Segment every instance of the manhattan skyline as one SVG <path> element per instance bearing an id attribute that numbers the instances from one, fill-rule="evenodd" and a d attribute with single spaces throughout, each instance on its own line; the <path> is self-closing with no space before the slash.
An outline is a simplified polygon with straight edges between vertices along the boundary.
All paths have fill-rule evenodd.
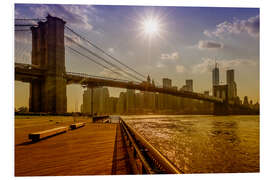
<path id="1" fill-rule="evenodd" d="M 212 86 L 211 72 L 214 65 L 215 61 L 219 64 L 220 70 L 220 81 L 226 83 L 226 70 L 231 69 L 235 69 L 235 78 L 238 88 L 238 93 L 242 101 L 244 96 L 248 96 L 254 102 L 259 101 L 259 8 L 211 8 L 189 7 L 157 7 L 135 6 L 110 6 L 68 5 L 49 5 L 15 4 L 15 18 L 43 18 L 50 14 L 64 19 L 70 27 L 81 33 L 86 37 L 94 42 L 109 53 L 118 58 L 124 63 L 132 67 L 144 75 L 148 75 L 155 80 L 157 84 L 161 85 L 162 78 L 171 78 L 173 86 L 183 87 L 186 79 L 193 79 L 195 92 L 202 92 L 206 90 L 210 90 Z M 98 68 L 93 65 L 84 63 L 84 61 L 72 58 L 72 55 L 66 53 L 67 60 L 66 65 L 66 71 L 79 72 L 103 76 L 112 77 L 112 74 L 102 68 Z M 82 104 L 82 97 L 83 91 L 80 85 L 69 85 L 67 88 L 67 97 L 68 111 L 73 111 L 76 103 L 79 105 Z M 15 82 L 15 107 L 27 106 L 29 95 L 29 86 L 25 83 Z M 20 58 L 15 56 L 15 62 L 31 63 L 30 52 Z M 119 96 L 120 92 L 126 91 L 125 89 L 109 88 L 110 95 L 114 97 Z M 20 40 L 19 35 L 15 35 L 15 45 Z M 148 25 L 151 28 L 145 29 Z"/>

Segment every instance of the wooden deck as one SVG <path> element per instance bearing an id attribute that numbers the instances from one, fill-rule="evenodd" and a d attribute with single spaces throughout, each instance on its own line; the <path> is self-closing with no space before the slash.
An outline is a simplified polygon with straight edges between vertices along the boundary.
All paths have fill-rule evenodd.
<path id="1" fill-rule="evenodd" d="M 15 130 L 15 143 L 18 142 L 15 146 L 15 176 L 53 176 L 76 175 L 100 175 L 123 174 L 131 174 L 124 145 L 121 136 L 119 128 L 117 124 L 98 124 L 87 122 L 84 127 L 67 132 L 41 141 L 36 143 L 32 143 L 28 140 L 24 139 L 20 135 L 25 135 L 24 131 L 19 128 Z M 18 140 L 16 142 L 16 136 Z"/>

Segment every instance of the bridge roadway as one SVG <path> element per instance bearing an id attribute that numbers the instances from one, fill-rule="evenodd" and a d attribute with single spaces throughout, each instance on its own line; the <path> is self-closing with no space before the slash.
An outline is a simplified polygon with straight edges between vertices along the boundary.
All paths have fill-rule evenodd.
<path id="1" fill-rule="evenodd" d="M 223 103 L 223 99 L 205 95 L 200 93 L 178 90 L 173 89 L 154 86 L 146 83 L 141 83 L 123 80 L 97 76 L 95 76 L 79 73 L 67 72 L 63 75 L 67 81 L 67 84 L 79 84 L 93 86 L 103 86 L 123 88 L 128 89 L 132 89 L 144 91 L 155 92 L 161 93 L 188 98 L 206 101 L 216 103 Z M 43 76 L 46 71 L 34 66 L 26 64 L 15 63 L 15 80 L 26 82 L 30 82 L 33 80 L 42 80 Z"/>

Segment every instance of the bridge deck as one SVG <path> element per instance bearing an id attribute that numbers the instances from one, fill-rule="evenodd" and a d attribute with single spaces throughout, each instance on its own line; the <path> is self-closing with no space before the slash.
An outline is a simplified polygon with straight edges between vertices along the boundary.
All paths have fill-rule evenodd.
<path id="1" fill-rule="evenodd" d="M 66 72 L 66 74 L 64 74 L 64 78 L 67 80 L 67 84 L 73 84 L 71 83 L 77 84 L 97 86 L 104 86 L 121 88 L 141 90 L 142 91 L 147 91 L 152 92 L 161 93 L 188 98 L 207 101 L 215 103 L 223 103 L 223 99 L 211 96 L 207 96 L 203 94 L 199 93 L 192 92 L 186 91 L 176 90 L 168 88 L 158 87 L 141 83 L 133 82 L 122 80 L 110 78 L 102 77 L 87 75 L 79 73 Z M 17 80 L 25 82 L 30 82 L 33 80 L 42 79 L 42 78 L 44 74 L 42 69 L 34 68 L 28 66 L 32 66 L 31 65 L 15 63 L 15 80 Z"/>
<path id="2" fill-rule="evenodd" d="M 18 127 L 15 131 L 15 143 L 17 137 L 17 143 L 15 146 L 15 176 L 41 176 L 48 175 L 52 176 L 65 175 L 99 175 L 122 174 L 130 174 L 126 158 L 125 152 L 121 143 L 121 138 L 116 124 L 97 124 L 88 122 L 85 127 L 70 131 L 66 133 L 35 143 L 30 143 L 26 136 L 23 140 L 21 136 L 26 133 Z"/>

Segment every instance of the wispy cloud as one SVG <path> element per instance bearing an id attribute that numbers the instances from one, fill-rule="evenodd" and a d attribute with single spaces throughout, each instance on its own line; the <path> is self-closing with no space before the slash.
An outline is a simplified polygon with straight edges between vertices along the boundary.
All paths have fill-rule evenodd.
<path id="1" fill-rule="evenodd" d="M 176 68 L 176 72 L 181 73 L 185 72 L 186 70 L 186 68 L 182 65 L 177 65 Z"/>
<path id="2" fill-rule="evenodd" d="M 162 53 L 160 57 L 160 59 L 167 60 L 175 60 L 180 58 L 178 57 L 180 57 L 178 52 L 174 52 L 170 53 Z"/>
<path id="3" fill-rule="evenodd" d="M 203 32 L 206 36 L 211 37 L 217 37 L 222 38 L 227 34 L 239 34 L 245 32 L 249 34 L 250 36 L 254 37 L 258 37 L 259 35 L 260 23 L 260 19 L 259 15 L 256 16 L 248 18 L 250 19 L 244 20 L 240 20 L 235 18 L 232 22 L 225 21 L 217 25 L 216 24 L 216 29 L 213 31 L 206 30 Z"/>
<path id="4" fill-rule="evenodd" d="M 156 65 L 157 68 L 161 68 L 165 67 L 164 63 L 160 62 L 157 62 Z"/>
<path id="5" fill-rule="evenodd" d="M 108 48 L 108 52 L 112 54 L 115 52 L 115 49 L 111 47 L 112 48 Z"/>
<path id="6" fill-rule="evenodd" d="M 219 64 L 219 68 L 222 70 L 225 70 L 229 68 L 236 68 L 242 66 L 256 66 L 257 64 L 258 63 L 254 60 L 246 59 L 233 59 L 229 60 L 225 59 L 223 60 L 218 60 L 217 63 Z M 211 72 L 212 68 L 214 67 L 215 61 L 214 59 L 208 58 L 202 58 L 202 62 L 191 67 L 191 69 L 192 73 L 197 74 L 202 74 L 207 72 Z"/>
<path id="7" fill-rule="evenodd" d="M 77 28 L 81 28 L 85 29 L 90 30 L 94 27 L 89 23 L 90 21 L 88 14 L 95 9 L 94 8 L 90 6 L 68 5 L 51 5 L 41 4 L 43 5 L 39 5 L 31 6 L 30 9 L 34 15 L 35 18 L 43 18 L 47 16 L 48 14 L 62 18 L 67 22 L 72 25 L 76 26 Z"/>
<path id="8" fill-rule="evenodd" d="M 198 48 L 201 49 L 219 49 L 224 47 L 224 44 L 219 42 L 204 40 L 200 40 L 197 45 Z"/>

